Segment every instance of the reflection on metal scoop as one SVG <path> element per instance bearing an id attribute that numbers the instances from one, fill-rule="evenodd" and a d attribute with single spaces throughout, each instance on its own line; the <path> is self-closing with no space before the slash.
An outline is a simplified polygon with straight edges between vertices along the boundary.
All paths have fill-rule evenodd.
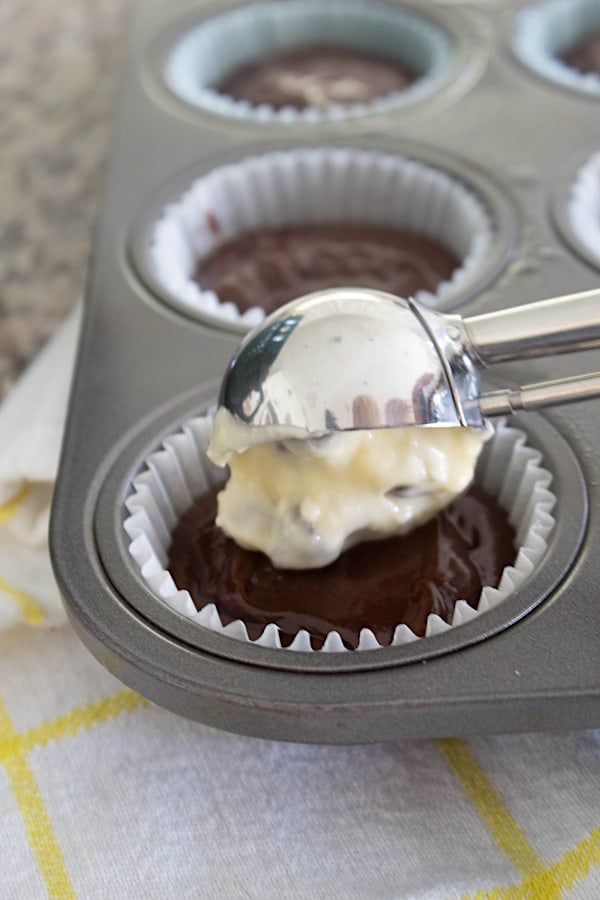
<path id="1" fill-rule="evenodd" d="M 349 287 L 318 291 L 287 304 L 270 316 L 243 341 L 226 374 L 221 389 L 220 404 L 242 422 L 252 426 L 284 426 L 314 435 L 346 430 L 409 426 L 480 426 L 484 417 L 580 400 L 600 395 L 600 373 L 481 395 L 479 370 L 493 363 L 600 347 L 600 291 L 589 291 L 468 318 L 435 312 L 417 303 L 382 292 Z"/>

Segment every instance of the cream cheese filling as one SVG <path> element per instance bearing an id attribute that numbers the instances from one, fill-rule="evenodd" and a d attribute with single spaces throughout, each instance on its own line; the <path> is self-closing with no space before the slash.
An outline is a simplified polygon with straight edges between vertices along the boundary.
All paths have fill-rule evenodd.
<path id="1" fill-rule="evenodd" d="M 286 438 L 284 429 L 272 435 L 234 420 L 229 413 L 222 409 L 217 412 L 214 434 L 207 453 L 214 463 L 229 466 L 230 476 L 218 499 L 217 525 L 242 547 L 264 552 L 277 568 L 320 568 L 335 560 L 345 549 L 360 542 L 406 533 L 433 516 L 470 485 L 481 448 L 492 432 L 491 427 L 482 429 L 449 427 L 382 429 L 341 432 L 317 439 Z M 259 431 L 261 443 L 254 443 Z"/>

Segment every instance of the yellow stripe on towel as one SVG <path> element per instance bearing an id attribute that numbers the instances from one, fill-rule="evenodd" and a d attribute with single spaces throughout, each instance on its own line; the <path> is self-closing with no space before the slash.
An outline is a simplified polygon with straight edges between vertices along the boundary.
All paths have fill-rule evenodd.
<path id="1" fill-rule="evenodd" d="M 524 900 L 531 898 L 540 898 L 540 900 L 557 900 L 564 897 L 566 892 L 585 879 L 590 873 L 592 869 L 600 865 L 600 828 L 595 828 L 588 837 L 580 841 L 574 849 L 566 852 L 560 861 L 551 866 L 543 873 L 525 882 L 510 896 Z"/>
<path id="2" fill-rule="evenodd" d="M 0 524 L 10 521 L 16 514 L 21 503 L 25 500 L 29 493 L 31 488 L 30 484 L 25 484 L 17 493 L 17 494 L 8 501 L 0 505 Z"/>
<path id="3" fill-rule="evenodd" d="M 44 609 L 27 593 L 11 585 L 0 574 L 0 593 L 5 595 L 19 607 L 27 624 L 35 626 L 39 626 L 43 624 L 46 614 Z"/>
<path id="4" fill-rule="evenodd" d="M 36 857 L 50 897 L 54 900 L 70 900 L 76 896 L 66 867 L 66 863 L 36 781 L 27 759 L 27 754 L 35 748 L 44 747 L 52 742 L 73 736 L 79 732 L 147 704 L 144 698 L 129 690 L 123 690 L 111 696 L 76 709 L 51 721 L 22 733 L 16 731 L 1 700 L 0 705 L 0 765 L 4 766 L 9 782 L 18 804 L 29 840 Z"/>
<path id="5" fill-rule="evenodd" d="M 126 712 L 131 712 L 140 706 L 146 705 L 148 701 L 131 690 L 123 690 L 109 697 L 74 710 L 52 721 L 30 730 L 21 736 L 23 746 L 27 752 L 36 747 L 46 746 L 49 742 L 72 736 L 83 730 L 89 729 L 92 725 L 105 722 Z"/>
<path id="6" fill-rule="evenodd" d="M 3 704 L 0 700 L 0 760 L 4 765 L 9 781 L 22 815 L 29 840 L 36 857 L 50 897 L 62 900 L 69 900 L 76 897 L 69 877 L 63 855 L 54 832 L 50 818 L 46 809 L 37 783 L 27 760 L 20 736 L 15 730 Z"/>
<path id="7" fill-rule="evenodd" d="M 526 880 L 531 879 L 546 869 L 544 862 L 531 845 L 490 781 L 478 764 L 475 758 L 465 743 L 456 739 L 445 739 L 437 741 L 439 748 L 454 772 L 466 794 L 473 803 L 490 832 L 495 842 L 512 864 Z"/>
<path id="8" fill-rule="evenodd" d="M 15 587 L 0 575 L 0 592 L 8 596 L 10 600 L 16 604 L 23 614 L 23 618 L 27 624 L 37 626 L 42 625 L 45 618 L 45 611 L 29 594 Z M 19 508 L 29 494 L 32 486 L 26 483 L 13 498 L 0 506 L 0 524 L 4 524 L 14 518 Z"/>
<path id="9" fill-rule="evenodd" d="M 600 865 L 600 828 L 596 828 L 574 848 L 566 852 L 559 861 L 548 866 L 545 870 L 525 879 L 522 883 L 478 892 L 470 898 L 463 898 L 463 900 L 564 900 L 566 893 L 585 880 L 594 868 Z"/>

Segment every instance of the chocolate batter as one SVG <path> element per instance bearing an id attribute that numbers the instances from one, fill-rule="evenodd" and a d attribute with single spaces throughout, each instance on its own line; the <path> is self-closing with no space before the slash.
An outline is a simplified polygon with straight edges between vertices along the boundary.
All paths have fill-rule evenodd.
<path id="1" fill-rule="evenodd" d="M 275 54 L 239 69 L 217 86 L 219 91 L 237 100 L 245 100 L 253 105 L 268 104 L 277 109 L 287 106 L 303 109 L 309 106 L 324 108 L 334 105 L 346 105 L 373 100 L 404 89 L 415 79 L 416 74 L 395 62 L 353 50 L 329 46 L 298 48 Z"/>
<path id="2" fill-rule="evenodd" d="M 180 521 L 173 534 L 168 565 L 178 589 L 188 589 L 197 608 L 214 601 L 225 624 L 239 618 L 245 622 L 251 638 L 256 639 L 270 621 L 280 626 L 282 644 L 286 647 L 301 628 L 309 631 L 314 649 L 319 649 L 329 631 L 337 630 L 347 648 L 357 648 L 361 628 L 369 627 L 384 646 L 391 642 L 396 625 L 405 623 L 423 637 L 428 615 L 433 612 L 450 622 L 456 601 L 463 599 L 475 607 L 483 585 L 497 586 L 503 568 L 515 562 L 514 533 L 502 508 L 479 488 L 473 487 L 429 522 L 405 536 L 364 543 L 345 552 L 337 561 L 323 569 L 294 571 L 275 569 L 265 555 L 240 548 L 214 524 L 217 489 L 200 497 Z"/>
<path id="3" fill-rule="evenodd" d="M 600 74 L 600 31 L 588 35 L 563 57 L 563 61 L 568 65 L 584 74 L 593 73 Z"/>
<path id="4" fill-rule="evenodd" d="M 276 229 L 259 229 L 242 235 L 222 245 L 209 257 L 199 262 L 194 278 L 204 290 L 213 290 L 222 302 L 233 302 L 242 312 L 253 306 L 259 306 L 270 312 L 287 302 L 311 291 L 348 285 L 378 289 L 407 298 L 422 289 L 434 291 L 441 282 L 449 278 L 460 263 L 449 251 L 433 240 L 399 229 L 380 226 L 330 224 L 289 226 Z"/>
<path id="5" fill-rule="evenodd" d="M 600 31 L 588 35 L 582 40 L 577 43 L 563 58 L 563 62 L 587 76 L 590 72 L 600 75 Z"/>

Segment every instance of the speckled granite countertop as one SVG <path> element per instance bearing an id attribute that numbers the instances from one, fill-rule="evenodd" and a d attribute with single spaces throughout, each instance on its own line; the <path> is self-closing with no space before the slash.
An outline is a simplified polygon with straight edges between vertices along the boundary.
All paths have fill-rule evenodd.
<path id="1" fill-rule="evenodd" d="M 83 293 L 91 235 L 110 132 L 112 109 L 127 17 L 133 0 L 105 0 L 95 5 L 86 0 L 37 0 L 26 4 L 19 0 L 0 0 L 0 91 L 2 114 L 0 118 L 0 299 L 0 397 L 4 394 L 19 373 Z"/>

